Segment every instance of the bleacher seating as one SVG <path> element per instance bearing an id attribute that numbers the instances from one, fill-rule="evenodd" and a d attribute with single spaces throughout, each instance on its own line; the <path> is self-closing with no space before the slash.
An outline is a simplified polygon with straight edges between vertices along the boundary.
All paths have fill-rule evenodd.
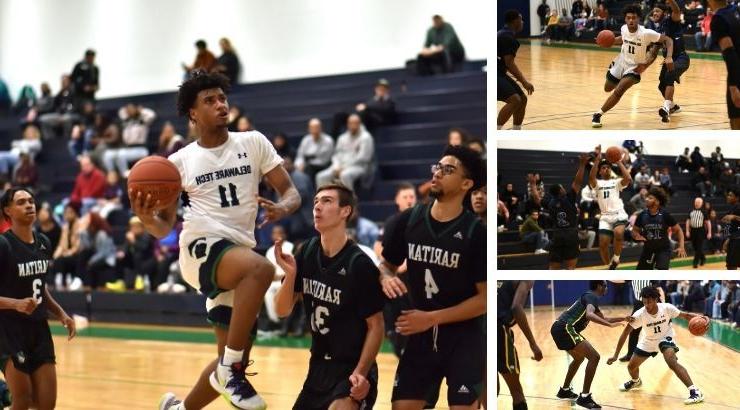
<path id="1" fill-rule="evenodd" d="M 513 183 L 517 191 L 523 194 L 526 190 L 526 173 L 541 172 L 546 188 L 557 182 L 568 187 L 572 182 L 578 167 L 578 153 L 547 151 L 500 149 L 497 152 L 497 167 L 501 184 Z M 693 206 L 693 201 L 698 195 L 690 184 L 691 174 L 679 174 L 674 166 L 675 156 L 645 155 L 644 159 L 650 168 L 655 169 L 669 168 L 675 192 L 666 208 L 675 218 L 682 226 Z M 518 231 L 505 231 L 497 234 L 497 266 L 501 269 L 547 269 L 548 255 L 534 255 L 531 248 L 526 247 L 520 240 Z M 586 250 L 582 248 L 577 267 L 601 265 L 598 253 L 598 248 Z M 724 197 L 707 198 L 720 216 L 730 210 Z M 636 261 L 639 257 L 642 247 L 625 247 L 621 260 L 625 262 Z M 688 254 L 693 255 L 690 241 L 686 241 L 685 245 Z M 628 200 L 627 195 L 623 193 L 622 200 Z"/>

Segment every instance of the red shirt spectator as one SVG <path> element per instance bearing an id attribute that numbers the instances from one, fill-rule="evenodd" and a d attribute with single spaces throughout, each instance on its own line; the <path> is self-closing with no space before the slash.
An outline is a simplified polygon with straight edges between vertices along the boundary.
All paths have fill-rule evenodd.
<path id="1" fill-rule="evenodd" d="M 73 202 L 81 202 L 86 198 L 102 198 L 105 190 L 105 176 L 102 171 L 97 168 L 87 156 L 80 157 L 80 166 L 81 170 L 76 179 L 74 188 L 69 200 Z"/>

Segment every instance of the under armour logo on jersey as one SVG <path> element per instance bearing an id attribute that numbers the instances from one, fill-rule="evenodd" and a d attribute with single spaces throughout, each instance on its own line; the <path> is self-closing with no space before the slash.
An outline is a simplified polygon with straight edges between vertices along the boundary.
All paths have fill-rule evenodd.
<path id="1" fill-rule="evenodd" d="M 454 238 L 462 240 L 463 238 L 463 236 L 461 232 L 459 230 L 457 233 L 453 235 Z"/>
<path id="2" fill-rule="evenodd" d="M 338 270 L 338 274 L 341 275 L 346 275 L 346 271 L 344 267 L 339 271 Z"/>
<path id="3" fill-rule="evenodd" d="M 240 159 L 245 158 L 246 160 L 247 156 L 247 153 L 238 153 L 238 158 Z"/>
<path id="4" fill-rule="evenodd" d="M 466 394 L 470 393 L 469 389 L 464 385 L 461 385 L 461 386 L 457 392 L 457 393 L 461 393 Z"/>

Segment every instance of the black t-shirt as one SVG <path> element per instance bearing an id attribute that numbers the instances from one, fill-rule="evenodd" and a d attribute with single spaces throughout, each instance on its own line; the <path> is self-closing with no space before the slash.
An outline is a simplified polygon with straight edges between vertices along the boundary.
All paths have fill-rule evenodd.
<path id="1" fill-rule="evenodd" d="M 499 324 L 503 324 L 507 326 L 512 326 L 515 324 L 513 315 L 512 306 L 516 291 L 521 281 L 499 280 L 497 283 L 497 291 L 496 295 L 497 303 L 497 320 Z"/>
<path id="2" fill-rule="evenodd" d="M 299 250 L 296 256 L 297 273 L 294 291 L 303 294 L 303 301 L 306 314 L 310 321 L 312 337 L 311 357 L 344 362 L 355 363 L 359 360 L 367 331 L 366 319 L 382 310 L 385 303 L 385 298 L 379 281 L 380 273 L 369 257 L 353 241 L 348 241 L 339 253 L 331 258 L 325 257 L 318 237 L 308 241 Z"/>
<path id="3" fill-rule="evenodd" d="M 658 23 L 653 22 L 652 20 L 648 22 L 647 28 L 652 29 L 673 39 L 673 49 L 672 54 L 673 58 L 686 53 L 683 38 L 684 30 L 680 22 L 674 21 L 669 15 L 664 17 L 662 21 Z M 667 49 L 664 47 L 662 53 L 664 57 L 667 55 Z"/>
<path id="4" fill-rule="evenodd" d="M 22 241 L 10 230 L 0 235 L 0 296 L 15 299 L 35 298 L 39 304 L 32 314 L 28 315 L 12 310 L 0 310 L 0 320 L 21 318 L 35 320 L 47 320 L 47 302 L 45 296 L 45 286 L 47 273 L 51 264 L 53 251 L 49 239 L 43 234 L 34 232 L 34 242 L 30 244 Z"/>
<path id="5" fill-rule="evenodd" d="M 656 250 L 670 249 L 671 247 L 667 232 L 668 229 L 676 225 L 676 221 L 670 213 L 663 209 L 659 209 L 653 216 L 647 208 L 639 214 L 635 222 L 635 226 L 640 228 L 640 233 L 646 240 L 643 247 Z"/>
<path id="6" fill-rule="evenodd" d="M 553 197 L 548 204 L 548 208 L 550 215 L 553 220 L 553 226 L 555 229 L 564 230 L 577 229 L 578 225 L 578 215 L 577 198 L 578 194 L 571 188 L 567 192 L 565 196 Z"/>
<path id="7" fill-rule="evenodd" d="M 476 215 L 466 209 L 456 218 L 447 222 L 436 222 L 430 215 L 432 205 L 419 204 L 399 214 L 389 222 L 385 229 L 383 257 L 392 264 L 399 265 L 406 259 L 409 295 L 412 306 L 416 309 L 430 311 L 452 307 L 477 294 L 476 283 L 486 282 L 486 238 L 485 229 Z"/>
<path id="8" fill-rule="evenodd" d="M 511 55 L 515 57 L 519 47 L 520 47 L 520 43 L 515 38 L 515 33 L 512 31 L 507 29 L 503 29 L 497 32 L 497 63 L 498 75 L 504 75 L 508 72 L 504 60 L 504 56 Z"/>
<path id="9" fill-rule="evenodd" d="M 38 227 L 37 231 L 45 235 L 49 239 L 51 246 L 52 252 L 56 249 L 59 243 L 61 235 L 61 227 L 55 222 L 50 230 L 46 231 Z"/>
<path id="10" fill-rule="evenodd" d="M 740 11 L 737 6 L 729 5 L 716 11 L 713 17 L 710 25 L 713 41 L 718 41 L 724 37 L 730 37 L 734 45 L 735 52 L 740 59 Z M 735 78 L 740 78 L 737 74 Z M 734 84 L 739 86 L 740 84 Z"/>
<path id="11" fill-rule="evenodd" d="M 728 233 L 728 237 L 731 239 L 740 239 L 740 224 L 737 220 L 733 220 L 730 224 L 727 225 Z M 726 215 L 731 215 L 740 216 L 740 204 L 735 204 L 732 210 Z"/>
<path id="12" fill-rule="evenodd" d="M 580 332 L 588 326 L 589 321 L 586 317 L 586 310 L 588 305 L 593 305 L 595 309 L 595 312 L 600 312 L 598 296 L 589 291 L 580 296 L 570 307 L 559 316 L 558 320 L 565 322 L 572 325 L 576 331 Z"/>

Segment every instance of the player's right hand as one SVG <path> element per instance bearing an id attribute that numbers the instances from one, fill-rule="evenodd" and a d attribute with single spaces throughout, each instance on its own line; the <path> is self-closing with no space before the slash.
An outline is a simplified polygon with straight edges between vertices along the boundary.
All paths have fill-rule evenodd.
<path id="1" fill-rule="evenodd" d="M 607 360 L 607 364 L 610 365 L 616 361 L 618 360 L 617 356 L 613 356 L 611 357 Z"/>
<path id="2" fill-rule="evenodd" d="M 388 277 L 382 279 L 381 284 L 383 291 L 388 298 L 392 299 L 403 296 L 408 291 L 405 285 L 401 279 L 397 277 Z"/>
<path id="3" fill-rule="evenodd" d="M 15 308 L 16 311 L 29 315 L 32 314 L 38 305 L 38 303 L 35 298 L 30 297 L 26 298 L 17 300 Z"/>
<path id="4" fill-rule="evenodd" d="M 534 92 L 534 88 L 533 84 L 532 84 L 527 81 L 523 81 L 522 83 L 523 87 L 527 90 L 528 94 L 529 95 L 530 95 Z"/>
<path id="5" fill-rule="evenodd" d="M 537 361 L 541 361 L 543 357 L 543 355 L 539 347 L 536 343 L 530 343 L 530 349 L 532 350 L 533 356 L 531 359 Z"/>
<path id="6" fill-rule="evenodd" d="M 599 157 L 601 154 L 601 146 L 600 144 L 595 147 L 594 151 L 597 157 Z"/>
<path id="7" fill-rule="evenodd" d="M 295 258 L 291 254 L 287 254 L 282 252 L 282 248 L 283 240 L 275 241 L 274 250 L 275 258 L 276 262 L 280 268 L 284 271 L 286 276 L 295 276 L 297 269 Z"/>
<path id="8" fill-rule="evenodd" d="M 145 195 L 140 191 L 133 192 L 133 189 L 129 189 L 129 195 L 132 211 L 144 222 L 152 220 L 155 214 L 155 207 L 159 205 L 159 199 L 155 202 L 150 194 Z"/>

